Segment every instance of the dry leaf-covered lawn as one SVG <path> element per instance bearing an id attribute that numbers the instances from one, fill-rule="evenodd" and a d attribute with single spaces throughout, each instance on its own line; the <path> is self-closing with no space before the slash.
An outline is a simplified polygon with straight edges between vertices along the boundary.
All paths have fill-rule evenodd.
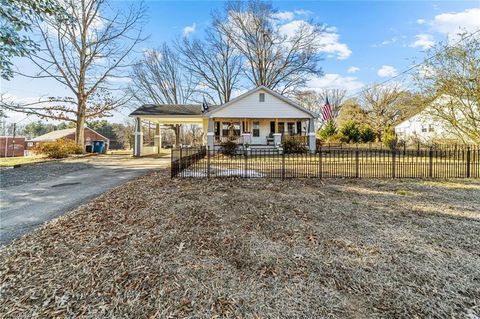
<path id="1" fill-rule="evenodd" d="M 107 318 L 194 318 L 229 317 L 247 318 L 380 317 L 458 317 L 480 316 L 480 181 L 421 182 L 411 181 L 326 180 L 325 184 L 318 180 L 171 180 L 161 173 L 153 173 L 115 189 L 3 249 L 0 253 L 0 277 L 1 285 L 0 316 L 5 318 L 64 317 Z"/>

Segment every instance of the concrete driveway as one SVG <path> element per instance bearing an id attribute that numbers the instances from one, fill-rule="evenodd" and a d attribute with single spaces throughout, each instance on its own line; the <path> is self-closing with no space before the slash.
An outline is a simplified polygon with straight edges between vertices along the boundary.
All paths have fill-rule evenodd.
<path id="1" fill-rule="evenodd" d="M 102 155 L 87 158 L 40 164 L 1 171 L 2 186 L 0 192 L 1 196 L 0 213 L 0 245 L 6 245 L 16 238 L 31 231 L 42 224 L 64 214 L 69 211 L 111 189 L 126 182 L 131 179 L 142 175 L 150 171 L 168 167 L 171 158 L 134 158 L 124 155 Z"/>

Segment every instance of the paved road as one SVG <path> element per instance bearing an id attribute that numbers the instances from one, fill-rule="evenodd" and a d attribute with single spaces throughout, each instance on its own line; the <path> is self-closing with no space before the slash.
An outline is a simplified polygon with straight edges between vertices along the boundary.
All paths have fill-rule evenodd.
<path id="1" fill-rule="evenodd" d="M 65 161 L 65 170 L 62 172 L 62 166 L 57 162 L 25 167 L 1 171 L 2 187 L 0 191 L 1 198 L 0 211 L 0 246 L 7 244 L 16 238 L 28 233 L 43 223 L 62 215 L 108 190 L 124 183 L 131 179 L 153 170 L 168 167 L 169 158 L 132 158 L 128 156 L 116 155 L 103 155 L 75 160 Z M 9 179 L 15 179 L 15 183 L 9 183 Z"/>

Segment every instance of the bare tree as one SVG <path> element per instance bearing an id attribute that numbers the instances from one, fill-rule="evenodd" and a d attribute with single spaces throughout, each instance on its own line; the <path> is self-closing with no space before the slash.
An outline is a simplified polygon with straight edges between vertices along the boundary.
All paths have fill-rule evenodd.
<path id="1" fill-rule="evenodd" d="M 374 85 L 363 91 L 361 98 L 361 103 L 366 111 L 367 119 L 370 125 L 377 135 L 377 136 L 381 137 L 384 130 L 393 125 L 404 118 L 405 108 L 407 106 L 398 103 L 403 93 L 397 85 L 387 86 Z"/>
<path id="2" fill-rule="evenodd" d="M 237 86 L 240 79 L 239 75 L 242 69 L 242 59 L 229 39 L 221 34 L 215 27 L 211 27 L 206 30 L 205 40 L 190 40 L 186 37 L 177 45 L 183 56 L 184 65 L 189 72 L 195 77 L 200 85 L 206 87 L 201 92 L 205 94 L 215 103 L 223 104 L 230 100 L 232 92 Z"/>
<path id="3" fill-rule="evenodd" d="M 188 73 L 180 62 L 180 58 L 178 53 L 170 48 L 167 44 L 163 44 L 158 50 L 147 50 L 144 54 L 144 59 L 135 65 L 131 76 L 132 82 L 130 87 L 130 91 L 138 102 L 143 104 L 147 103 L 160 104 L 186 104 L 190 102 L 196 89 L 197 83 L 189 72 Z M 169 126 L 175 131 L 176 145 L 179 145 L 180 135 L 180 124 Z"/>
<path id="4" fill-rule="evenodd" d="M 304 91 L 300 91 L 298 90 L 294 92 L 294 97 L 298 103 L 310 110 L 320 115 L 323 113 L 323 108 L 326 102 L 327 96 L 332 109 L 332 120 L 336 121 L 340 113 L 341 108 L 347 91 L 340 89 L 324 89 L 319 91 L 310 90 Z"/>
<path id="5" fill-rule="evenodd" d="M 247 60 L 247 65 L 244 71 L 250 82 L 257 86 L 262 85 L 283 93 L 290 93 L 296 88 L 306 83 L 309 76 L 322 74 L 321 68 L 317 65 L 321 58 L 319 52 L 321 45 L 319 39 L 323 28 L 317 24 L 302 21 L 298 21 L 296 29 L 290 32 L 283 30 L 274 15 L 275 11 L 270 4 L 257 0 L 253 0 L 246 2 L 240 1 L 226 3 L 226 16 L 222 18 L 216 18 L 214 24 Z"/>
<path id="6" fill-rule="evenodd" d="M 424 61 L 423 67 L 416 78 L 416 81 L 423 93 L 430 100 L 428 111 L 433 117 L 446 124 L 445 128 L 464 141 L 472 141 L 480 145 L 480 30 L 473 33 L 460 34 L 458 42 L 454 45 L 444 43 L 440 43 L 433 47 L 429 58 Z"/>
<path id="7" fill-rule="evenodd" d="M 42 49 L 38 52 L 31 55 L 30 59 L 39 69 L 38 74 L 27 74 L 19 72 L 22 76 L 38 79 L 49 78 L 55 80 L 69 89 L 73 95 L 65 97 L 51 97 L 27 104 L 21 104 L 3 100 L 1 106 L 16 111 L 36 115 L 42 118 L 71 121 L 76 123 L 76 141 L 78 145 L 84 146 L 84 128 L 86 119 L 96 118 L 108 115 L 110 111 L 126 103 L 129 99 L 126 95 L 118 93 L 115 89 L 114 81 L 125 76 L 126 69 L 131 66 L 127 60 L 136 46 L 145 39 L 141 36 L 142 31 L 143 7 L 139 6 L 131 6 L 124 12 L 118 11 L 109 15 L 103 15 L 109 8 L 108 3 L 102 0 L 63 0 L 63 4 L 67 13 L 73 17 L 73 21 L 51 17 L 47 17 L 42 21 L 36 21 L 35 25 L 41 35 Z"/>
<path id="8" fill-rule="evenodd" d="M 353 98 L 345 101 L 342 105 L 338 116 L 336 120 L 337 127 L 343 127 L 347 122 L 352 122 L 360 126 L 363 126 L 369 122 L 367 118 L 366 112 L 360 105 L 357 99 Z"/>
<path id="9" fill-rule="evenodd" d="M 180 58 L 178 53 L 170 48 L 167 44 L 163 44 L 158 50 L 146 50 L 144 53 L 144 58 L 134 66 L 131 77 L 132 81 L 131 90 L 136 100 L 141 103 L 168 104 L 185 104 L 191 101 L 193 95 L 197 84 L 189 73 L 185 70 L 180 62 Z"/>

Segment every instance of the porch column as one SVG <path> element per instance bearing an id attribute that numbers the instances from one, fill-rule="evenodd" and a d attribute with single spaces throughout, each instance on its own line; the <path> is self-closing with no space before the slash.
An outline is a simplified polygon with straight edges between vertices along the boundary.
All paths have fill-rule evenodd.
<path id="1" fill-rule="evenodd" d="M 134 141 L 133 152 L 133 156 L 138 157 L 142 156 L 141 155 L 142 148 L 143 144 L 143 133 L 141 127 L 141 120 L 138 116 L 135 119 L 135 124 Z"/>
<path id="2" fill-rule="evenodd" d="M 310 118 L 308 124 L 308 143 L 309 151 L 313 153 L 314 152 L 316 151 L 316 140 L 314 124 L 314 119 L 312 118 Z"/>
<path id="3" fill-rule="evenodd" d="M 162 137 L 161 132 L 160 125 L 161 124 L 157 123 L 155 128 L 154 145 L 156 148 L 157 146 L 157 153 L 159 154 L 161 153 L 162 143 Z"/>
<path id="4" fill-rule="evenodd" d="M 214 147 L 214 130 L 213 119 L 209 117 L 208 122 L 207 141 L 207 145 L 210 149 L 212 151 Z"/>

